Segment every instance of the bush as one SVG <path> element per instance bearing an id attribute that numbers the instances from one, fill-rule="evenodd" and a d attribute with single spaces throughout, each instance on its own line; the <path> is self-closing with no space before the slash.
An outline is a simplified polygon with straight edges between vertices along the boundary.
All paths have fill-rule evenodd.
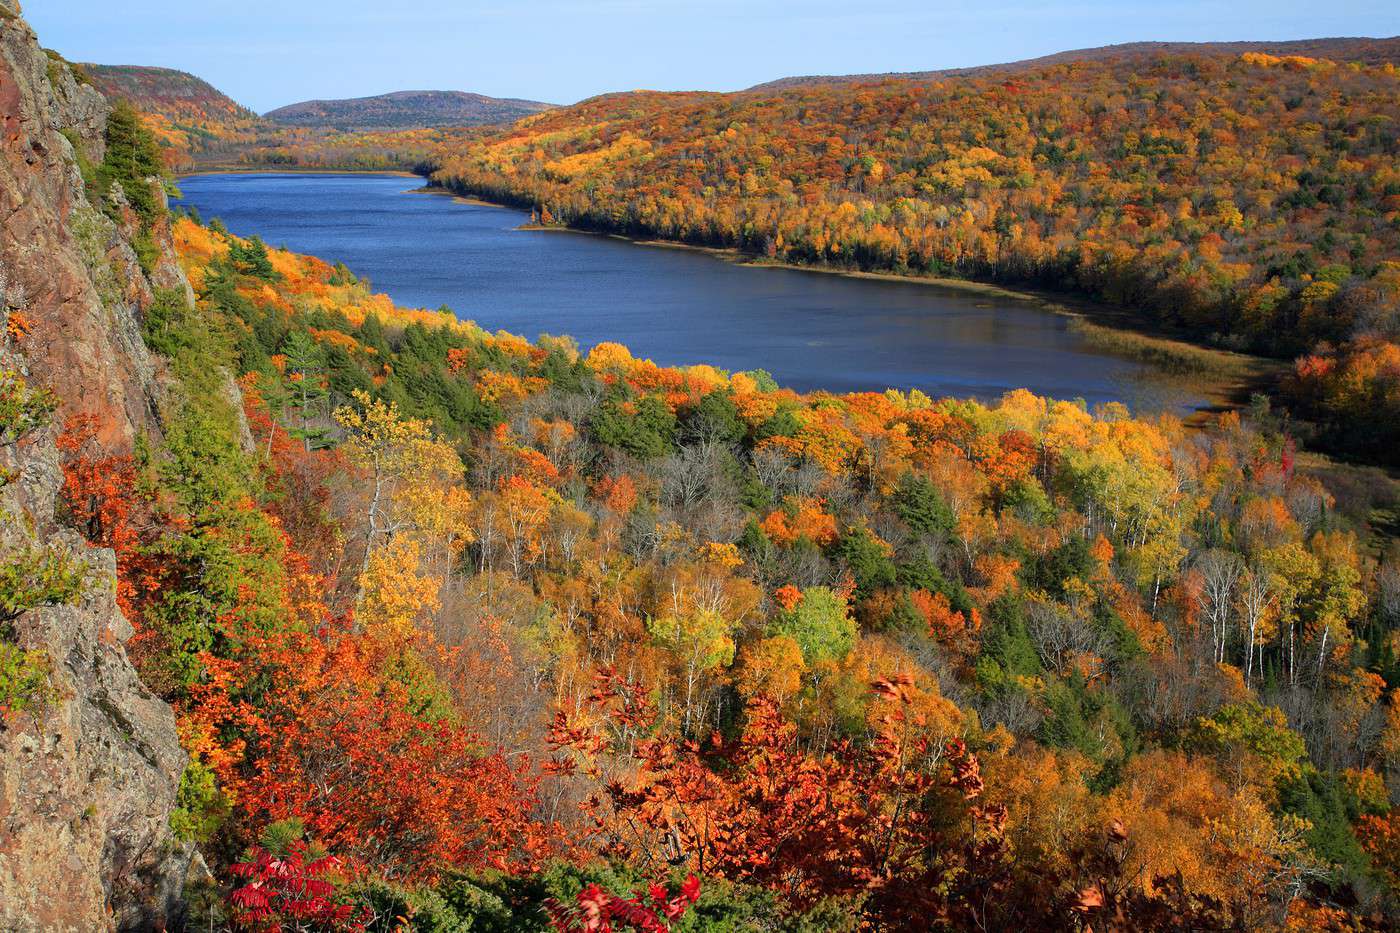
<path id="1" fill-rule="evenodd" d="M 24 549 L 0 563 L 0 622 L 9 622 L 28 610 L 44 606 L 72 603 L 82 592 L 87 576 L 86 566 L 76 561 L 69 555 L 38 547 Z"/>
<path id="2" fill-rule="evenodd" d="M 15 443 L 29 433 L 48 424 L 57 404 L 56 398 L 47 389 L 37 389 L 30 387 L 22 376 L 12 370 L 0 370 L 0 446 Z"/>
<path id="3" fill-rule="evenodd" d="M 31 707 L 38 700 L 47 698 L 51 691 L 48 678 L 49 662 L 46 653 L 41 650 L 25 650 L 0 638 L 0 723 L 10 715 Z"/>
<path id="4" fill-rule="evenodd" d="M 490 872 L 452 874 L 435 885 L 412 887 L 381 880 L 366 882 L 354 893 L 379 918 L 405 918 L 417 933 L 456 933 L 469 930 L 485 933 L 534 933 L 548 929 L 547 902 L 573 904 L 582 890 L 594 885 L 621 896 L 643 889 L 653 880 L 675 889 L 684 881 L 685 871 L 674 871 L 669 878 L 649 878 L 620 866 L 596 865 L 584 867 L 555 862 L 534 874 L 518 875 Z M 802 913 L 784 905 L 776 892 L 707 876 L 701 886 L 698 901 L 669 926 L 676 933 L 739 933 L 780 930 L 792 933 L 840 933 L 854 929 L 859 912 L 848 903 L 825 901 Z M 369 928 L 376 931 L 382 928 L 376 923 Z"/>

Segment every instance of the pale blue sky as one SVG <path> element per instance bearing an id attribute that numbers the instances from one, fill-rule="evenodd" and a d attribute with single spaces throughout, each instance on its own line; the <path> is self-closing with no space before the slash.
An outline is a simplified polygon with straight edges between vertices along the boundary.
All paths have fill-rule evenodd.
<path id="1" fill-rule="evenodd" d="M 303 99 L 361 96 L 402 89 L 454 89 L 567 103 L 603 92 L 641 88 L 734 90 L 786 75 L 920 70 L 1008 61 L 1069 49 L 1140 40 L 1280 39 L 1400 34 L 1400 2 L 1389 0 L 1085 0 L 1041 4 L 1027 0 L 716 0 L 704 3 L 675 0 L 476 0 L 404 3 L 361 0 L 25 0 L 25 13 L 44 43 L 74 60 L 167 66 L 193 72 L 258 112 Z"/>

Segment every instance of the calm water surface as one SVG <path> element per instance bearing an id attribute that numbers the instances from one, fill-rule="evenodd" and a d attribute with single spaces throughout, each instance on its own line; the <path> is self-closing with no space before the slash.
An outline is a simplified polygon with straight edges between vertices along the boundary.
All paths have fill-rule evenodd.
<path id="1" fill-rule="evenodd" d="M 1205 399 L 1145 365 L 1097 351 L 1069 329 L 1067 320 L 1022 301 L 921 284 L 850 279 L 813 272 L 736 266 L 700 252 L 638 246 L 611 238 L 561 232 L 516 230 L 528 217 L 521 212 L 414 192 L 420 181 L 404 176 L 250 173 L 194 176 L 181 180 L 184 202 L 243 236 L 260 234 L 268 243 L 342 262 L 402 305 L 450 308 L 490 330 L 502 329 L 532 338 L 542 333 L 573 335 L 584 349 L 602 341 L 617 341 L 662 365 L 707 363 L 731 370 L 763 368 L 792 389 L 841 391 L 919 388 L 931 394 L 993 398 L 1021 386 L 1039 394 L 1091 402 L 1125 401 L 1137 409 L 1191 409 Z"/>

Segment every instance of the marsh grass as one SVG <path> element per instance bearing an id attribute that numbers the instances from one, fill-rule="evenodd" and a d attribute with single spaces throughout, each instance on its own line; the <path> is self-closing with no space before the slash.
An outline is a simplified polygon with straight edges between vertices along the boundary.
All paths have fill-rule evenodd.
<path id="1" fill-rule="evenodd" d="M 1174 375 L 1205 376 L 1232 379 L 1252 379 L 1263 375 L 1268 362 L 1228 351 L 1196 346 L 1180 341 L 1102 325 L 1076 315 L 1070 322 L 1070 330 L 1084 339 L 1096 349 L 1143 362 Z"/>

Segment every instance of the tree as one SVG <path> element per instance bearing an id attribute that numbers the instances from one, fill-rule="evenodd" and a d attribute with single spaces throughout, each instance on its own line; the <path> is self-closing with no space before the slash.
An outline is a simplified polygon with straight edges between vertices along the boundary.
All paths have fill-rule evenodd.
<path id="1" fill-rule="evenodd" d="M 234 238 L 229 239 L 228 244 L 230 261 L 239 273 L 266 281 L 276 281 L 278 274 L 271 263 L 266 246 L 260 237 L 255 235 L 244 241 Z"/>
<path id="2" fill-rule="evenodd" d="M 128 101 L 119 98 L 114 104 L 108 118 L 105 134 L 106 145 L 104 158 L 96 173 L 97 192 L 111 213 L 115 204 L 110 195 L 113 184 L 118 184 L 144 229 L 148 229 L 162 208 L 153 187 L 164 176 L 165 170 L 154 138 L 142 125 L 140 116 Z"/>
<path id="3" fill-rule="evenodd" d="M 373 399 L 366 393 L 356 391 L 353 396 L 358 408 L 344 407 L 336 410 L 335 420 L 347 434 L 343 449 L 351 462 L 368 473 L 369 489 L 364 515 L 365 544 L 360 573 L 362 582 L 377 547 L 390 544 L 398 534 L 415 531 L 433 535 L 451 552 L 471 540 L 472 534 L 466 523 L 468 499 L 457 484 L 464 470 L 453 447 L 435 438 L 427 422 L 401 416 L 396 404 Z M 362 597 L 365 585 L 359 584 Z"/>
<path id="4" fill-rule="evenodd" d="M 323 354 L 319 346 L 303 331 L 292 331 L 281 349 L 285 360 L 285 374 L 291 394 L 297 401 L 299 424 L 297 431 L 308 451 L 313 447 L 324 444 L 327 432 L 324 427 L 311 427 L 312 404 L 329 399 L 329 393 L 323 382 L 324 368 Z"/>
<path id="5" fill-rule="evenodd" d="M 1213 549 L 1200 556 L 1196 566 L 1201 578 L 1203 607 L 1209 620 L 1215 661 L 1219 664 L 1225 660 L 1228 640 L 1228 626 L 1235 603 L 1235 590 L 1243 569 L 1242 561 L 1234 554 Z M 1246 646 L 1246 653 L 1252 649 L 1252 643 Z M 1252 640 L 1253 625 L 1250 636 Z"/>
<path id="6" fill-rule="evenodd" d="M 698 720 L 697 695 L 703 679 L 717 669 L 733 663 L 735 652 L 735 626 L 716 611 L 707 608 L 695 611 L 648 620 L 647 628 L 655 642 L 673 656 L 680 671 L 684 686 L 684 703 L 681 721 L 683 733 L 690 735 Z"/>
<path id="7" fill-rule="evenodd" d="M 600 406 L 590 423 L 590 429 L 598 442 L 621 449 L 643 460 L 654 459 L 665 455 L 673 450 L 676 427 L 675 416 L 662 400 L 654 396 L 646 396 L 634 402 L 610 400 Z"/>
<path id="8" fill-rule="evenodd" d="M 837 661 L 846 656 L 855 643 L 856 627 L 850 616 L 847 601 L 827 587 L 818 586 L 803 590 L 799 599 L 791 608 L 780 611 L 770 625 L 770 634 L 788 636 L 798 644 L 805 664 L 810 668 L 821 663 Z"/>

